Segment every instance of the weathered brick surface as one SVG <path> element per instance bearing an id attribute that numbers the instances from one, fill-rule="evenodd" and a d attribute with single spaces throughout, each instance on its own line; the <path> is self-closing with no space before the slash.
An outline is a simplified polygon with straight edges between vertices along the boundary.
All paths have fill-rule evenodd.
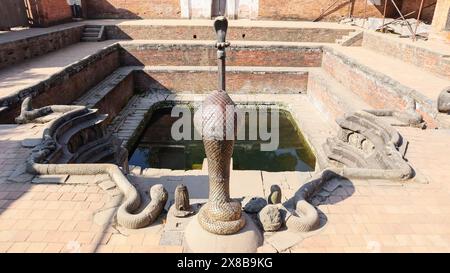
<path id="1" fill-rule="evenodd" d="M 277 73 L 279 72 L 251 72 L 227 71 L 227 90 L 231 93 L 302 93 L 306 92 L 308 76 L 308 72 Z M 163 90 L 173 92 L 206 93 L 214 89 L 217 85 L 217 71 L 179 71 L 175 72 L 171 71 L 143 71 L 135 72 L 135 83 L 137 90 Z"/>
<path id="2" fill-rule="evenodd" d="M 41 0 L 39 1 L 29 1 L 32 15 L 33 19 L 33 25 L 36 26 L 45 27 L 61 23 L 68 22 L 72 20 L 72 13 L 71 9 L 66 0 Z"/>
<path id="3" fill-rule="evenodd" d="M 213 66 L 217 65 L 216 50 L 212 45 L 175 45 L 143 44 L 139 45 L 123 44 L 124 49 L 121 53 L 121 61 L 122 65 L 173 66 Z M 250 47 L 240 46 L 231 46 L 227 53 L 227 65 L 234 66 L 263 66 L 304 67 L 315 67 L 320 66 L 321 62 L 322 50 L 320 46 L 314 47 L 298 47 L 254 46 Z"/>
<path id="4" fill-rule="evenodd" d="M 130 74 L 114 86 L 110 92 L 105 96 L 97 103 L 95 104 L 95 108 L 99 110 L 99 113 L 108 114 L 107 122 L 111 121 L 114 117 L 118 115 L 122 109 L 127 103 L 129 99 L 133 96 L 134 92 L 134 79 L 133 74 Z"/>
<path id="5" fill-rule="evenodd" d="M 402 98 L 392 90 L 387 89 L 382 83 L 378 82 L 374 78 L 370 78 L 359 70 L 354 68 L 354 67 L 343 59 L 329 51 L 324 52 L 322 65 L 323 69 L 337 80 L 359 96 L 370 105 L 375 108 L 386 108 L 403 109 L 406 104 Z"/>
<path id="6" fill-rule="evenodd" d="M 301 0 L 281 0 L 277 1 L 269 0 L 259 0 L 259 14 L 258 18 L 262 19 L 277 20 L 314 20 L 320 16 L 325 11 L 324 21 L 336 21 L 345 16 L 351 15 L 355 17 L 364 17 L 364 8 L 365 0 L 345 1 L 338 1 L 337 4 L 329 8 L 329 6 L 336 1 L 322 0 L 309 1 Z M 368 1 L 367 10 L 366 14 L 370 17 L 382 17 L 384 5 L 384 0 L 380 0 L 380 5 L 375 5 Z M 387 12 L 387 17 L 391 17 L 394 16 L 394 8 L 391 4 Z"/>
<path id="7" fill-rule="evenodd" d="M 21 91 L 16 95 L 3 100 L 2 104 L 9 107 L 7 110 L 2 112 L 0 116 L 0 123 L 11 123 L 20 111 L 20 104 L 23 98 L 30 95 L 34 97 L 32 106 L 36 108 L 48 105 L 57 104 L 69 104 L 80 96 L 90 88 L 95 85 L 119 67 L 119 54 L 117 46 L 112 46 L 105 50 L 99 52 L 68 67 L 61 72 L 56 74 L 52 77 L 34 86 Z"/>
<path id="8" fill-rule="evenodd" d="M 273 20 L 313 20 L 325 13 L 324 20 L 333 21 L 339 20 L 341 17 L 351 15 L 357 17 L 363 17 L 366 10 L 366 15 L 372 17 L 381 17 L 384 4 L 384 0 L 380 1 L 379 5 L 372 4 L 372 1 L 367 1 L 367 10 L 365 7 L 365 0 L 345 1 L 338 1 L 338 3 L 330 8 L 328 7 L 335 1 L 323 0 L 310 1 L 302 0 L 283 0 L 279 1 L 267 0 L 260 0 L 258 10 L 258 18 Z M 156 18 L 181 18 L 181 9 L 179 0 L 92 0 L 83 2 L 88 18 L 119 18 L 123 19 Z M 239 17 L 248 17 L 250 12 L 245 5 L 240 5 Z M 198 14 L 203 14 L 202 16 L 208 16 L 208 7 L 203 7 L 204 10 L 193 10 L 194 17 Z M 395 16 L 394 7 L 389 4 L 387 12 L 388 17 Z M 409 9 L 414 5 L 408 5 L 405 10 Z M 400 0 L 396 0 L 401 8 Z"/>
<path id="9" fill-rule="evenodd" d="M 6 67 L 6 66 L 18 63 L 22 61 L 49 53 L 75 43 L 79 42 L 82 34 L 83 28 L 82 26 L 77 26 L 40 35 L 0 44 L 0 68 Z"/>
<path id="10" fill-rule="evenodd" d="M 285 27 L 281 28 L 277 27 L 246 27 L 230 26 L 228 30 L 227 37 L 230 41 L 238 40 L 261 41 L 275 41 L 298 42 L 319 42 L 334 43 L 336 40 L 349 33 L 352 29 L 340 28 L 321 28 L 317 27 L 293 28 Z M 211 26 L 197 26 L 193 25 L 185 26 L 178 26 L 140 25 L 110 25 L 106 27 L 107 38 L 112 39 L 154 40 L 212 40 L 216 39 L 215 33 L 211 30 Z"/>
<path id="11" fill-rule="evenodd" d="M 384 35 L 371 32 L 365 32 L 362 46 L 382 54 L 390 56 L 415 65 L 433 73 L 450 78 L 450 59 L 446 58 L 438 52 L 429 49 L 425 47 L 417 46 L 409 41 L 402 41 L 391 37 L 387 37 Z"/>
<path id="12" fill-rule="evenodd" d="M 333 84 L 337 82 L 331 80 L 329 75 L 318 71 L 310 71 L 308 78 L 308 86 L 307 93 L 310 100 L 313 105 L 323 114 L 324 114 L 331 123 L 332 124 L 338 118 L 343 117 L 345 113 L 350 112 L 354 109 L 352 104 L 355 101 L 346 101 L 346 99 L 341 97 L 334 92 L 338 87 L 339 83 Z"/>
<path id="13" fill-rule="evenodd" d="M 181 14 L 179 0 L 106 0 L 92 0 L 88 1 L 85 1 L 85 8 L 87 12 L 88 18 L 126 18 L 130 19 L 147 18 L 180 18 Z"/>
<path id="14" fill-rule="evenodd" d="M 423 95 L 400 84 L 391 78 L 373 71 L 356 63 L 344 56 L 332 50 L 324 49 L 322 68 L 331 75 L 345 87 L 350 91 L 356 94 L 366 103 L 376 109 L 405 109 L 408 100 L 414 97 L 419 111 L 430 128 L 434 128 L 437 124 L 434 118 L 436 111 L 434 105 L 430 103 L 430 100 Z"/>

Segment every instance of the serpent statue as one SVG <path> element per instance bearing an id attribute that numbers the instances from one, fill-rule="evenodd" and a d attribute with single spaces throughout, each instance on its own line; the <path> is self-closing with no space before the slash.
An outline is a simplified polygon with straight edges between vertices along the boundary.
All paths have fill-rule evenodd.
<path id="1" fill-rule="evenodd" d="M 93 140 L 86 138 L 87 143 L 81 144 L 73 154 L 65 150 L 65 144 L 60 142 L 66 132 L 70 132 L 69 128 L 76 128 L 81 125 L 76 122 L 86 121 L 87 117 L 91 118 L 95 121 L 101 120 L 101 117 L 97 116 L 96 112 L 83 106 L 69 105 L 58 105 L 48 106 L 37 109 L 32 109 L 30 97 L 23 100 L 22 111 L 16 122 L 20 123 L 41 122 L 35 119 L 44 117 L 52 113 L 60 113 L 61 115 L 47 124 L 43 132 L 42 141 L 39 145 L 34 148 L 26 163 L 27 172 L 38 175 L 57 175 L 61 174 L 74 175 L 91 175 L 106 174 L 114 182 L 124 195 L 124 200 L 117 210 L 117 221 L 121 226 L 132 229 L 142 228 L 154 222 L 163 210 L 168 198 L 167 192 L 161 184 L 155 185 L 150 188 L 150 195 L 151 201 L 146 207 L 139 212 L 136 212 L 141 205 L 141 200 L 139 192 L 136 189 L 128 180 L 118 165 L 109 163 L 79 164 L 71 164 L 79 151 L 85 146 L 91 146 L 91 143 L 95 143 L 103 139 L 108 140 L 108 138 L 102 137 Z M 78 130 L 78 133 L 70 136 L 70 139 L 74 139 L 83 132 Z M 66 158 L 70 159 L 62 161 L 69 164 L 60 164 L 61 160 Z M 99 122 L 93 122 L 94 126 L 98 126 Z M 125 149 L 120 147 L 121 155 Z"/>
<path id="2" fill-rule="evenodd" d="M 234 110 L 235 104 L 225 90 L 225 48 L 230 45 L 225 40 L 228 23 L 225 17 L 218 17 L 214 24 L 218 40 L 216 46 L 218 48 L 217 55 L 219 66 L 219 90 L 214 91 L 206 97 L 198 111 L 195 113 L 194 122 L 195 128 L 201 133 L 208 163 L 209 185 L 209 200 L 200 210 L 198 214 L 198 220 L 201 227 L 207 231 L 216 234 L 222 235 L 235 233 L 245 226 L 245 219 L 242 213 L 241 204 L 230 199 L 229 190 L 230 168 L 231 157 L 233 152 L 234 140 L 237 122 Z"/>

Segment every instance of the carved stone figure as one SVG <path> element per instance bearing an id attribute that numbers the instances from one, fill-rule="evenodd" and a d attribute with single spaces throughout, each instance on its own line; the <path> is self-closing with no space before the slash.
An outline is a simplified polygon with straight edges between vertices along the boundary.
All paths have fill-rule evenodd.
<path id="1" fill-rule="evenodd" d="M 182 184 L 181 184 L 176 187 L 174 196 L 175 202 L 175 210 L 173 210 L 173 213 L 175 217 L 185 217 L 193 214 L 193 211 L 190 205 L 189 196 L 188 190 L 186 186 Z"/>
<path id="2" fill-rule="evenodd" d="M 408 143 L 393 127 L 386 123 L 376 116 L 364 111 L 360 111 L 347 114 L 342 118 L 336 120 L 341 128 L 337 137 L 332 138 L 328 138 L 323 147 L 329 159 L 339 167 L 343 167 L 344 176 L 372 179 L 390 179 L 403 180 L 412 178 L 414 174 L 413 170 L 405 160 L 404 157 Z"/>
<path id="3" fill-rule="evenodd" d="M 248 213 L 257 213 L 263 208 L 267 205 L 267 201 L 263 198 L 259 197 L 248 197 L 243 200 L 244 211 Z"/>
<path id="4" fill-rule="evenodd" d="M 282 219 L 280 211 L 277 205 L 266 205 L 258 214 L 258 218 L 264 230 L 269 232 L 276 231 L 281 227 L 282 223 Z"/>
<path id="5" fill-rule="evenodd" d="M 245 224 L 245 220 L 241 214 L 241 206 L 239 202 L 230 200 L 229 192 L 230 164 L 231 158 L 233 151 L 234 139 L 227 139 L 226 134 L 227 128 L 233 128 L 235 123 L 235 115 L 226 115 L 226 106 L 234 106 L 233 102 L 225 91 L 215 91 L 207 97 L 196 115 L 196 128 L 202 127 L 201 131 L 203 137 L 203 141 L 208 162 L 209 186 L 209 200 L 200 210 L 198 218 L 202 227 L 208 231 L 217 234 L 231 234 L 240 230 Z"/>
<path id="6" fill-rule="evenodd" d="M 236 115 L 234 111 L 234 103 L 225 90 L 225 48 L 230 44 L 225 41 L 228 23 L 225 17 L 220 17 L 216 19 L 214 26 L 217 34 L 217 55 L 219 63 L 219 90 L 213 92 L 206 97 L 194 118 L 195 128 L 201 133 L 208 162 L 209 186 L 209 200 L 200 210 L 198 214 L 198 220 L 203 229 L 215 234 L 232 234 L 238 232 L 241 228 L 245 226 L 245 219 L 242 214 L 241 209 L 241 204 L 230 199 L 229 192 L 230 167 L 231 157 L 233 152 L 234 138 L 236 134 Z"/>
<path id="7" fill-rule="evenodd" d="M 72 175 L 91 175 L 106 174 L 114 182 L 124 195 L 123 201 L 117 211 L 117 221 L 121 226 L 132 229 L 142 228 L 154 222 L 163 210 L 168 198 L 167 192 L 161 184 L 154 185 L 150 189 L 150 203 L 139 212 L 137 212 L 141 205 L 140 194 L 123 173 L 127 169 L 127 165 L 120 169 L 118 165 L 107 163 L 98 163 L 82 164 L 82 154 L 87 158 L 94 155 L 96 147 L 110 147 L 111 143 L 105 138 L 103 128 L 99 127 L 104 118 L 95 111 L 82 106 L 71 106 L 67 105 L 57 106 L 49 106 L 34 110 L 31 107 L 31 99 L 26 99 L 23 103 L 20 117 L 17 122 L 33 122 L 34 119 L 43 117 L 57 111 L 62 114 L 48 123 L 43 131 L 42 142 L 34 148 L 26 164 L 27 172 L 32 174 L 51 175 L 67 174 Z M 124 149 L 113 148 L 113 154 L 116 149 L 123 151 Z M 91 133 L 85 133 L 88 127 Z"/>
<path id="8" fill-rule="evenodd" d="M 270 189 L 270 193 L 268 197 L 268 203 L 271 204 L 277 204 L 281 203 L 281 196 L 282 198 L 281 188 L 277 185 L 272 185 Z"/>
<path id="9" fill-rule="evenodd" d="M 438 106 L 438 111 L 444 113 L 450 113 L 450 87 L 447 87 L 441 92 L 438 98 L 437 104 Z"/>

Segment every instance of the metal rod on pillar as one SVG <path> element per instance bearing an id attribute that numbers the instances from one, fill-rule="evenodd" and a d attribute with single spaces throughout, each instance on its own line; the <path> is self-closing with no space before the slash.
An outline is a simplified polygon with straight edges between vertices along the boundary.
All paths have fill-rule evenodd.
<path id="1" fill-rule="evenodd" d="M 218 71 L 218 90 L 226 90 L 226 80 L 225 76 L 226 66 L 226 56 L 225 49 L 231 44 L 228 42 L 226 42 L 226 34 L 228 26 L 228 22 L 226 18 L 222 16 L 215 19 L 214 26 L 217 36 L 216 49 L 217 47 Z"/>
<path id="2" fill-rule="evenodd" d="M 413 40 L 416 40 L 417 30 L 420 23 L 420 19 L 423 9 L 424 0 L 421 0 L 421 2 L 418 13 L 417 18 L 417 19 L 414 31 L 414 37 L 415 39 Z"/>

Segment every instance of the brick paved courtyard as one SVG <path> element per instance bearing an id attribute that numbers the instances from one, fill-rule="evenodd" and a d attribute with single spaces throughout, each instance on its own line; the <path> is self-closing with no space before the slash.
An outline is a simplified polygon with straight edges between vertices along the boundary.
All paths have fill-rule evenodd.
<path id="1" fill-rule="evenodd" d="M 0 9 L 0 253 L 94 253 L 98 252 L 163 253 L 196 252 L 200 249 L 267 253 L 394 252 L 450 252 L 450 78 L 450 1 L 442 0 L 424 6 L 422 1 L 388 1 L 357 0 L 339 4 L 334 1 L 231 1 L 219 0 L 197 1 L 173 0 L 81 1 L 81 15 L 64 0 L 42 1 L 35 5 L 23 6 L 21 1 L 4 0 L 4 8 Z M 163 139 L 167 135 L 173 137 L 168 109 L 180 105 L 193 114 L 217 86 L 219 77 L 219 85 L 240 108 L 264 113 L 267 108 L 285 111 L 284 143 L 270 154 L 252 154 L 259 142 L 235 143 L 230 173 L 220 163 L 229 161 L 206 158 L 204 144 Z M 189 190 L 189 205 L 174 205 L 186 199 L 174 195 L 181 183 Z M 211 208 L 214 183 L 220 181 L 220 206 Z M 412 30 L 400 21 L 404 14 L 418 29 Z M 241 229 L 226 235 L 229 227 L 238 223 Z M 202 124 L 215 115 L 203 116 Z M 214 177 L 215 167 L 224 171 Z M 261 122 L 258 118 L 258 133 L 261 138 Z M 226 28 L 226 39 L 218 34 Z M 241 202 L 242 209 L 231 201 Z"/>
<path id="2" fill-rule="evenodd" d="M 448 130 L 423 130 L 408 128 L 400 128 L 401 133 L 411 142 L 406 157 L 417 170 L 430 179 L 429 185 L 413 182 L 402 184 L 392 182 L 371 184 L 366 181 L 351 181 L 353 186 L 341 188 L 326 200 L 328 204 L 317 207 L 328 217 L 324 229 L 290 249 L 294 252 L 450 252 L 450 194 L 449 187 L 450 175 L 447 164 L 450 159 L 450 145 L 445 144 L 450 134 Z M 6 182 L 5 178 L 19 166 L 28 157 L 29 149 L 20 147 L 20 141 L 38 135 L 42 127 L 33 125 L 13 126 L 0 126 L 0 150 L 4 151 L 0 156 L 1 183 L 0 188 L 0 252 L 181 252 L 180 246 L 163 246 L 159 245 L 162 229 L 160 224 L 138 231 L 124 234 L 111 225 L 102 226 L 95 224 L 93 216 L 95 211 L 103 207 L 107 201 L 107 194 L 90 179 L 72 177 L 81 184 L 61 185 L 46 185 L 15 183 Z"/>

